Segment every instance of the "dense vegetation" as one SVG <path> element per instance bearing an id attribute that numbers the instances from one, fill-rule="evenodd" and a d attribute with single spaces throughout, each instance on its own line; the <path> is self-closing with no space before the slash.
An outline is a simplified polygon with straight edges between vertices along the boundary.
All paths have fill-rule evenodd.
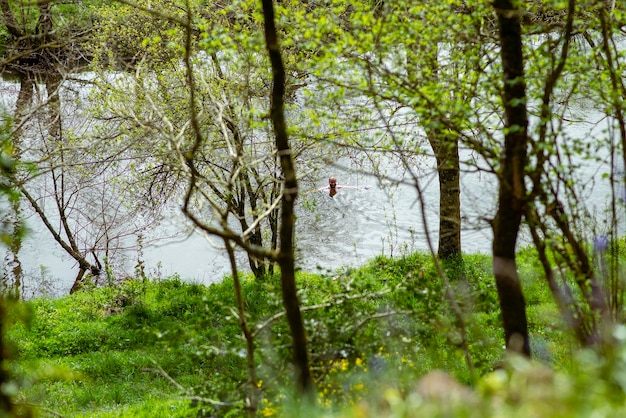
<path id="1" fill-rule="evenodd" d="M 557 310 L 537 270 L 537 262 L 529 251 L 522 254 L 520 264 L 528 299 L 532 340 L 539 362 L 505 357 L 498 328 L 499 316 L 488 256 L 466 256 L 463 265 L 449 265 L 454 293 L 461 304 L 468 331 L 466 353 L 456 323 L 429 255 L 414 255 L 393 259 L 379 257 L 361 268 L 325 276 L 301 273 L 299 280 L 318 394 L 316 403 L 305 416 L 435 416 L 452 413 L 456 416 L 585 416 L 596 409 L 606 416 L 617 416 L 624 411 L 623 374 L 626 359 L 621 344 L 601 359 L 589 351 L 572 350 L 572 339 L 559 320 Z M 191 416 L 203 409 L 206 416 L 240 416 L 244 410 L 241 393 L 247 379 L 243 341 L 233 305 L 232 279 L 210 286 L 187 284 L 175 276 L 162 281 L 131 280 L 115 286 L 93 289 L 59 299 L 38 299 L 12 306 L 10 318 L 14 323 L 7 334 L 17 349 L 11 370 L 21 388 L 16 403 L 29 406 L 44 416 L 53 412 L 66 416 Z M 289 383 L 287 324 L 281 313 L 279 283 L 275 278 L 262 282 L 247 278 L 243 283 L 247 311 L 258 342 L 259 387 L 262 393 L 259 416 L 294 415 L 293 388 Z M 476 372 L 472 375 L 463 357 L 470 355 Z M 433 379 L 426 388 L 419 379 Z M 426 373 L 445 369 L 449 374 Z"/>

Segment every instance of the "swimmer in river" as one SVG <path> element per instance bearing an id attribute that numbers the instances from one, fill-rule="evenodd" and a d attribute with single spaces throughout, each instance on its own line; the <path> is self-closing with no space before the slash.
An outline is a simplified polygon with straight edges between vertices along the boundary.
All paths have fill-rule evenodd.
<path id="1" fill-rule="evenodd" d="M 332 197 L 337 194 L 337 190 L 342 188 L 362 190 L 365 189 L 369 189 L 369 186 L 362 187 L 356 186 L 338 185 L 337 183 L 337 179 L 334 177 L 330 177 L 328 186 L 323 187 L 318 190 L 323 191 L 329 191 L 329 196 Z"/>

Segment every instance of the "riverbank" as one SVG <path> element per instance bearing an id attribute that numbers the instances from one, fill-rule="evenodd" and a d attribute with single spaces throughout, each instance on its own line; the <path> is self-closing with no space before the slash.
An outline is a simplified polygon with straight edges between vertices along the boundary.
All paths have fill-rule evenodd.
<path id="1" fill-rule="evenodd" d="M 378 257 L 360 268 L 339 271 L 326 275 L 300 274 L 298 278 L 317 390 L 317 405 L 306 416 L 435 416 L 446 411 L 454 416 L 581 416 L 600 406 L 611 417 L 624 412 L 624 390 L 619 384 L 626 362 L 620 345 L 612 355 L 611 362 L 574 350 L 571 341 L 559 325 L 558 313 L 531 254 L 522 253 L 518 259 L 528 305 L 529 323 L 536 363 L 505 361 L 497 298 L 488 255 L 468 255 L 463 262 L 445 266 L 457 303 L 463 315 L 462 325 L 452 312 L 443 285 L 428 255 L 417 254 L 399 258 Z M 243 341 L 236 313 L 232 279 L 207 286 L 187 283 L 174 276 L 164 280 L 127 281 L 117 286 L 93 289 L 58 299 L 37 299 L 11 307 L 8 334 L 16 349 L 11 371 L 20 388 L 15 400 L 43 416 L 104 417 L 188 417 L 202 411 L 203 416 L 242 416 L 246 394 L 250 393 Z M 248 322 L 255 338 L 256 381 L 259 395 L 258 416 L 298 416 L 291 408 L 293 374 L 289 366 L 290 344 L 287 325 L 281 313 L 280 285 L 277 277 L 261 282 L 247 278 L 242 282 Z M 447 374 L 429 372 L 443 369 Z M 589 394 L 591 385 L 599 390 Z"/>

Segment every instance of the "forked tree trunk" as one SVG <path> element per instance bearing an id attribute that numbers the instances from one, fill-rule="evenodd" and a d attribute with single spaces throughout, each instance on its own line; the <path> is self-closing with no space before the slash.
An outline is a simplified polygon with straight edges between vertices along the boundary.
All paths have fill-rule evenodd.
<path id="1" fill-rule="evenodd" d="M 499 172 L 498 208 L 493 224 L 493 267 L 501 309 L 506 345 L 508 350 L 530 356 L 531 352 L 529 343 L 525 301 L 518 273 L 515 259 L 516 243 L 525 203 L 525 194 L 524 171 L 526 166 L 528 137 L 527 131 L 528 121 L 527 116 L 521 33 L 520 12 L 514 5 L 513 0 L 495 0 L 493 4 L 497 15 L 503 74 L 503 103 L 505 118 L 504 151 Z"/>

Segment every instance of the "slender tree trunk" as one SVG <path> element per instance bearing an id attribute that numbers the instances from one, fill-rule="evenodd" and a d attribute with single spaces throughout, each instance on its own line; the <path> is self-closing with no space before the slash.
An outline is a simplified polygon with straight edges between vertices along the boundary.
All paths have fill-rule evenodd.
<path id="1" fill-rule="evenodd" d="M 265 28 L 265 34 L 266 44 L 273 71 L 273 87 L 271 97 L 271 107 L 270 114 L 273 126 L 277 150 L 284 179 L 282 202 L 281 209 L 280 244 L 278 254 L 278 262 L 281 272 L 282 297 L 293 342 L 294 365 L 297 371 L 297 384 L 301 392 L 309 395 L 313 393 L 313 381 L 310 369 L 306 334 L 297 293 L 295 274 L 294 239 L 295 216 L 294 212 L 295 200 L 298 194 L 298 185 L 293 158 L 291 153 L 284 114 L 285 75 L 284 66 L 278 42 L 274 18 L 274 9 L 272 0 L 262 0 Z"/>
<path id="2" fill-rule="evenodd" d="M 101 269 L 96 265 L 89 263 L 85 255 L 80 252 L 74 238 L 68 225 L 67 220 L 63 211 L 59 213 L 61 217 L 61 222 L 67 235 L 67 241 L 63 239 L 61 235 L 52 224 L 49 218 L 33 196 L 27 191 L 25 187 L 13 179 L 14 183 L 21 193 L 29 202 L 34 210 L 40 218 L 57 243 L 79 264 L 79 272 L 70 291 L 71 294 L 83 286 L 83 277 L 86 272 L 90 270 L 93 275 L 98 275 Z"/>
<path id="3" fill-rule="evenodd" d="M 245 309 L 245 302 L 243 296 L 242 288 L 237 267 L 233 245 L 229 240 L 224 239 L 224 243 L 226 247 L 232 272 L 236 301 L 237 311 L 239 318 L 239 324 L 246 343 L 246 360 L 249 378 L 249 397 L 243 405 L 249 417 L 255 417 L 258 408 L 259 394 L 258 382 L 256 372 L 256 365 L 254 356 L 255 350 L 254 337 L 248 325 Z"/>
<path id="4" fill-rule="evenodd" d="M 87 268 L 83 266 L 79 266 L 79 271 L 75 280 L 71 288 L 69 293 L 72 294 L 76 292 L 81 289 L 84 285 L 84 277 L 87 270 Z"/>
<path id="5" fill-rule="evenodd" d="M 436 158 L 440 196 L 439 227 L 439 234 L 437 254 L 440 259 L 451 259 L 461 254 L 461 237 L 460 192 L 460 169 L 458 135 L 449 131 L 445 131 L 439 127 L 439 121 L 428 121 L 426 118 L 423 122 L 427 133 L 427 138 Z M 421 68 L 420 61 L 425 61 L 425 65 L 430 71 L 435 81 L 441 82 L 443 77 L 446 77 L 445 71 L 441 71 L 439 60 L 439 47 L 437 43 L 429 44 L 426 51 L 420 44 L 418 52 L 416 45 L 407 52 L 410 67 Z M 419 74 L 410 72 L 411 81 L 417 85 L 421 82 Z"/>
<path id="6" fill-rule="evenodd" d="M 507 350 L 530 356 L 531 352 L 529 343 L 525 301 L 515 261 L 516 243 L 524 209 L 525 195 L 524 171 L 526 166 L 528 137 L 527 131 L 528 121 L 527 116 L 521 33 L 520 12 L 514 5 L 513 0 L 495 0 L 493 4 L 497 15 L 503 73 L 503 103 L 505 118 L 504 150 L 499 175 L 498 208 L 493 224 L 493 267 L 500 303 Z"/>

